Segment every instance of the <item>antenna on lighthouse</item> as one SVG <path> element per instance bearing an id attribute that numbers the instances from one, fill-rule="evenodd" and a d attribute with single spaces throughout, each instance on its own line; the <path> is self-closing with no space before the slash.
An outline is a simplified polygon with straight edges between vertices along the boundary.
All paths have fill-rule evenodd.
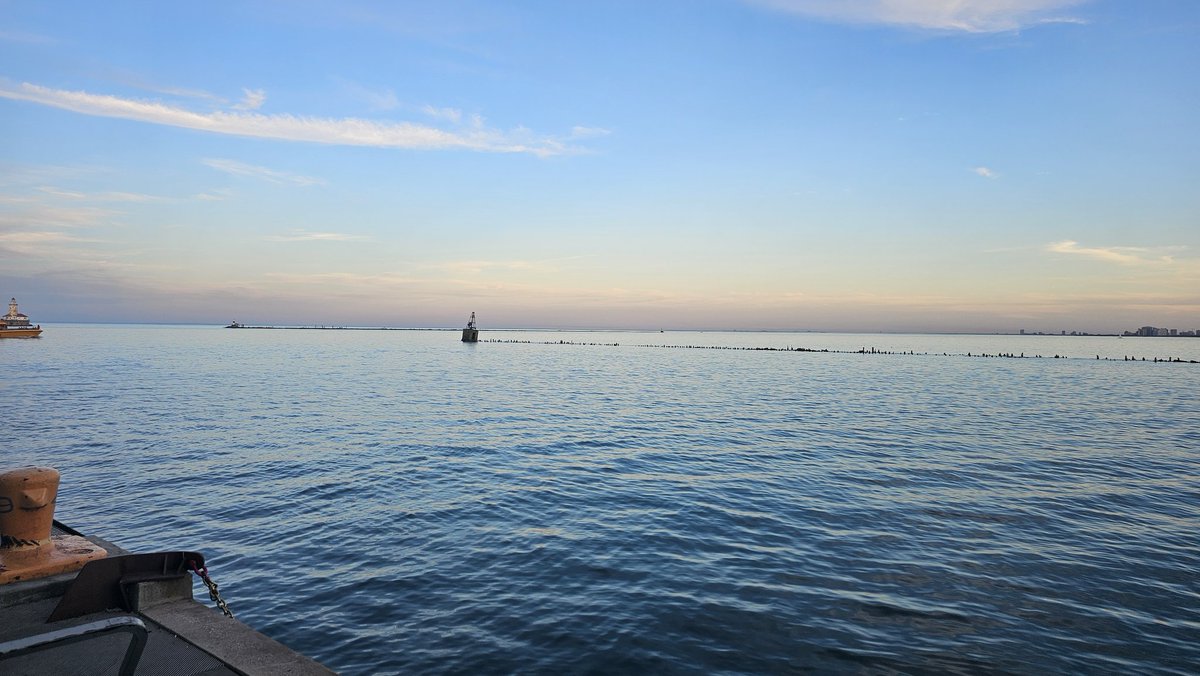
<path id="1" fill-rule="evenodd" d="M 478 334 L 479 332 L 476 325 L 476 319 L 475 314 L 473 311 L 465 329 L 463 329 L 462 336 L 462 342 L 466 342 L 473 343 L 478 342 Z"/>

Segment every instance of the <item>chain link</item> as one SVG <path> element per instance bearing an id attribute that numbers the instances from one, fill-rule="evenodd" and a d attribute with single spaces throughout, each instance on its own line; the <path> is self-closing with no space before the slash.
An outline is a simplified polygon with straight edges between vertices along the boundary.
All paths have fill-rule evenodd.
<path id="1" fill-rule="evenodd" d="M 197 574 L 206 586 L 211 600 L 215 602 L 218 607 L 226 617 L 232 618 L 233 615 L 227 604 L 220 595 L 218 585 L 209 577 L 206 566 L 201 568 L 197 568 L 195 562 L 191 561 L 191 569 Z"/>

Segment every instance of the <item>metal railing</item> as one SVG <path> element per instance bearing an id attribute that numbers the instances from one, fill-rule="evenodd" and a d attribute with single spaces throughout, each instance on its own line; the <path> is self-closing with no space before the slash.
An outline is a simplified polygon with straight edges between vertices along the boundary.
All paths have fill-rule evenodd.
<path id="1" fill-rule="evenodd" d="M 0 661 L 43 650 L 51 649 L 66 644 L 89 640 L 111 632 L 123 631 L 130 633 L 130 640 L 119 670 L 120 676 L 133 676 L 147 641 L 148 632 L 146 626 L 139 618 L 132 616 L 119 616 L 81 624 L 23 638 L 0 642 Z"/>

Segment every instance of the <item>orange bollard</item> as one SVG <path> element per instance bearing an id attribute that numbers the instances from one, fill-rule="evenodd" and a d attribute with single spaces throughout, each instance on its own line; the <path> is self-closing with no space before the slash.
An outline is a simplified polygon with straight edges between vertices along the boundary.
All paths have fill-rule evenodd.
<path id="1" fill-rule="evenodd" d="M 54 511 L 60 479 L 60 473 L 53 468 L 39 467 L 27 467 L 0 473 L 0 585 L 77 570 L 88 561 L 104 557 L 108 554 L 104 548 L 82 537 L 65 534 L 54 534 L 52 530 Z"/>
<path id="2" fill-rule="evenodd" d="M 3 473 L 0 477 L 0 547 L 5 549 L 43 546 L 50 543 L 55 502 L 61 474 L 55 469 L 43 467 L 27 467 Z"/>

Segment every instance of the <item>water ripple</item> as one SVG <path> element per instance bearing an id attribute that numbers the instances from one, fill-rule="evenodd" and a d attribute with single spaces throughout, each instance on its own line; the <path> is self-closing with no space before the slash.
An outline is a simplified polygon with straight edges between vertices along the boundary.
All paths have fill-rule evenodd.
<path id="1" fill-rule="evenodd" d="M 345 673 L 995 673 L 1190 673 L 1199 661 L 1200 480 L 1195 473 L 1200 424 L 1194 373 L 1188 365 L 1095 364 L 1088 360 L 998 360 L 517 344 L 461 345 L 447 332 L 242 332 L 187 328 L 73 327 L 5 351 L 8 379 L 1 393 L 11 433 L 26 441 L 10 454 L 14 463 L 53 464 L 65 472 L 59 515 L 75 526 L 137 549 L 201 549 L 239 618 Z M 905 350 L 981 352 L 974 337 L 907 337 Z M 708 342 L 768 340 L 740 334 L 703 334 Z M 625 336 L 592 336 L 585 343 L 629 342 Z"/>

